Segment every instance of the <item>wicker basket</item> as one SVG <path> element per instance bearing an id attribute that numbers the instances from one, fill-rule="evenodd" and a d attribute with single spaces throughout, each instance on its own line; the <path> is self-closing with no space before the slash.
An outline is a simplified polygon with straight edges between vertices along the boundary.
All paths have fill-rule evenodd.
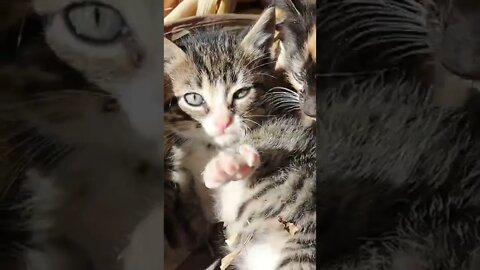
<path id="1" fill-rule="evenodd" d="M 262 12 L 266 4 L 265 0 L 165 0 L 165 5 L 164 32 L 166 37 L 173 41 L 187 34 L 189 29 L 210 26 L 219 26 L 226 29 L 232 29 L 244 27 L 252 25 L 258 19 L 258 15 Z"/>
<path id="2" fill-rule="evenodd" d="M 166 24 L 185 18 L 193 16 L 219 15 L 235 13 L 236 14 L 259 14 L 270 0 L 164 0 L 164 23 Z"/>

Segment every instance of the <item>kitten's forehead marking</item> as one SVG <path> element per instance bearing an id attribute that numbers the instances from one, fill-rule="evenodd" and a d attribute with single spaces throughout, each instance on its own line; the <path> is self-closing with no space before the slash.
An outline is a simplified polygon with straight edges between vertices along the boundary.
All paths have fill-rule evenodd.
<path id="1" fill-rule="evenodd" d="M 227 106 L 226 96 L 227 92 L 226 85 L 219 80 L 218 79 L 215 83 L 215 89 L 214 93 L 216 105 L 220 107 L 222 107 Z"/>
<path id="2" fill-rule="evenodd" d="M 227 92 L 227 87 L 225 83 L 221 79 L 217 79 L 217 80 L 213 82 L 209 79 L 208 75 L 204 74 L 202 77 L 202 85 L 200 90 L 202 95 L 206 101 L 208 105 L 213 108 L 220 106 L 227 106 L 226 98 Z"/>

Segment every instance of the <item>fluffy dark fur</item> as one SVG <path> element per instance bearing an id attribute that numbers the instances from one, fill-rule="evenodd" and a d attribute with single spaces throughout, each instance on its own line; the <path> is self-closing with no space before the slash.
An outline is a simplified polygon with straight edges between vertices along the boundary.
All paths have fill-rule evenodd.
<path id="1" fill-rule="evenodd" d="M 321 91 L 317 123 L 318 156 L 317 163 L 317 215 L 319 224 L 317 230 L 317 250 L 321 269 L 476 269 L 478 262 L 475 252 L 480 247 L 479 230 L 476 225 L 480 217 L 478 163 L 479 152 L 463 113 L 449 109 L 440 109 L 431 105 L 432 92 L 404 80 L 389 82 L 377 80 L 364 85 Z"/>
<path id="2" fill-rule="evenodd" d="M 478 58 L 478 27 L 477 19 L 480 15 L 480 5 L 475 1 L 449 0 L 429 0 L 425 1 L 415 0 L 348 0 L 344 1 L 324 0 L 318 6 L 318 49 L 320 53 L 318 69 L 321 74 L 318 82 L 323 85 L 365 76 L 380 70 L 390 70 L 394 75 L 399 70 L 428 85 L 434 84 L 436 89 L 434 101 L 442 105 L 463 105 L 469 94 L 472 83 L 480 78 L 480 65 L 473 60 Z"/>

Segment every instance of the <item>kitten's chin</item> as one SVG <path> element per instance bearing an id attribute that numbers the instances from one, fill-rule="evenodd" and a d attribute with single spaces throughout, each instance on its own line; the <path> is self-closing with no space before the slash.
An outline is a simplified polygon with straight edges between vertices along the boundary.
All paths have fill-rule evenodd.
<path id="1" fill-rule="evenodd" d="M 316 120 L 316 118 L 311 117 L 302 112 L 300 112 L 301 116 L 300 115 L 301 119 L 302 125 L 306 127 L 311 127 L 315 124 Z"/>
<path id="2" fill-rule="evenodd" d="M 226 134 L 222 135 L 216 136 L 213 138 L 213 140 L 217 145 L 221 146 L 225 146 L 230 144 L 236 141 L 237 140 L 237 136 L 233 134 Z"/>

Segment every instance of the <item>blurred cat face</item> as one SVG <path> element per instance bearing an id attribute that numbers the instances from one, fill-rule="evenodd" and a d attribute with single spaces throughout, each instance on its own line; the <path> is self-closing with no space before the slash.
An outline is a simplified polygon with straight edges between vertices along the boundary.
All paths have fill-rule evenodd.
<path id="1" fill-rule="evenodd" d="M 158 75 L 163 73 L 162 60 L 162 23 L 161 2 L 154 0 L 144 0 L 140 1 L 120 0 L 79 1 L 69 0 L 33 0 L 33 6 L 36 12 L 46 21 L 45 28 L 45 38 L 48 45 L 61 60 L 85 76 L 87 80 L 114 97 L 125 112 L 131 125 L 146 139 L 160 141 L 163 135 L 161 123 L 158 119 L 162 116 L 162 78 Z"/>
<path id="2" fill-rule="evenodd" d="M 18 124 L 11 133 L 16 133 L 25 129 L 37 129 L 35 134 L 39 133 L 48 138 L 74 147 L 95 144 L 111 147 L 134 148 L 144 141 L 139 142 L 138 132 L 148 138 L 161 139 L 155 134 L 162 134 L 159 123 L 149 123 L 145 114 L 154 115 L 161 103 L 161 98 L 156 98 L 157 93 L 161 96 L 161 89 L 156 82 L 161 80 L 148 74 L 161 71 L 161 65 L 155 66 L 155 55 L 161 56 L 161 42 L 156 43 L 149 36 L 154 30 L 145 30 L 155 19 L 154 13 L 150 9 L 155 1 L 76 1 L 19 0 L 10 2 L 1 7 L 11 16 L 8 22 L 0 23 L 2 37 L 7 37 L 1 47 L 11 48 L 11 54 L 3 55 L 0 68 L 1 88 L 0 110 L 9 120 Z M 28 138 L 38 148 L 38 138 Z M 136 103 L 142 103 L 141 110 L 136 110 Z M 142 57 L 147 54 L 153 59 L 148 61 Z M 158 55 L 154 45 L 158 45 Z"/>

